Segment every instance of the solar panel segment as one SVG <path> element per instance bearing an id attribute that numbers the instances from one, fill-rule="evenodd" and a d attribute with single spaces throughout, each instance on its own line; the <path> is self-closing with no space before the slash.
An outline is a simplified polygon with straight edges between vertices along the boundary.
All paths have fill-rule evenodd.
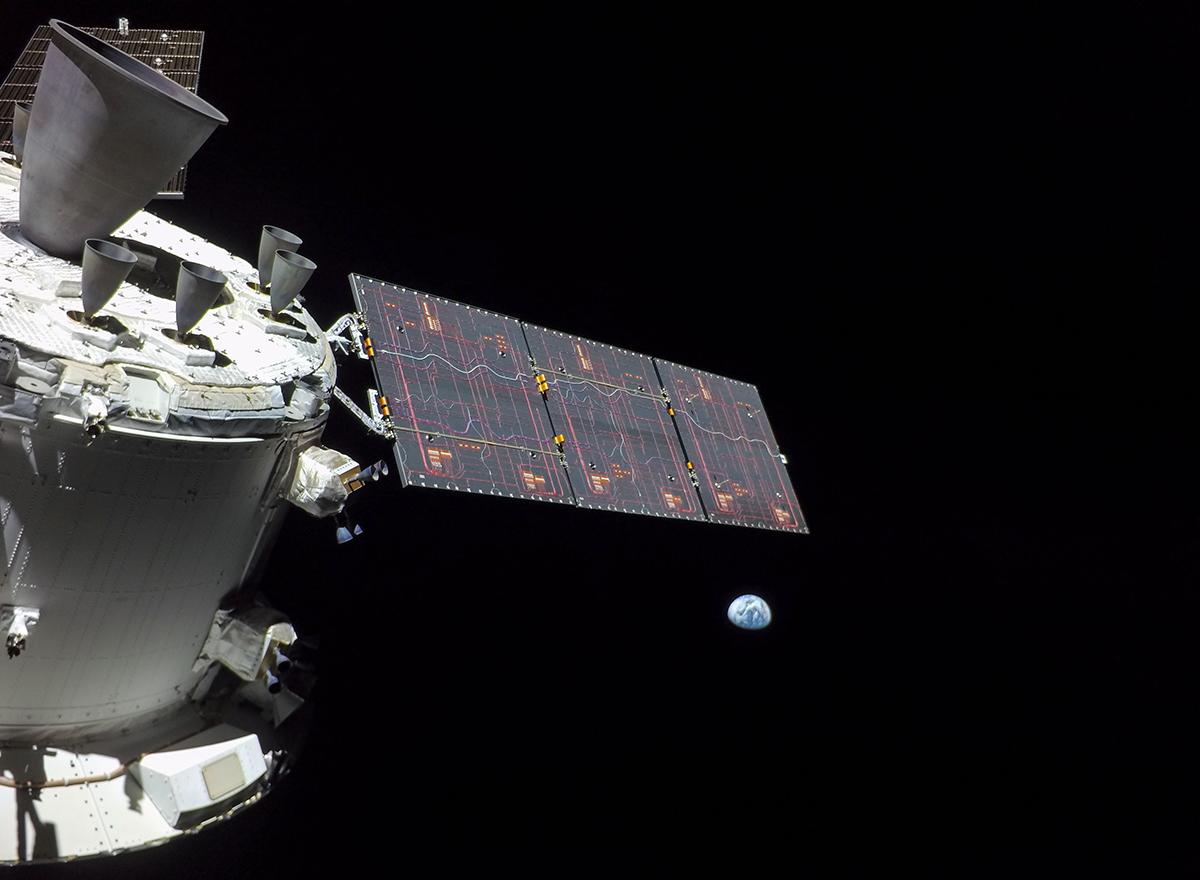
<path id="1" fill-rule="evenodd" d="M 396 433 L 395 452 L 403 484 L 505 495 L 632 513 L 807 533 L 807 528 L 756 387 L 359 275 L 350 275 L 355 300 L 371 331 L 374 369 Z"/>
<path id="2" fill-rule="evenodd" d="M 651 358 L 583 338 L 525 324 L 525 335 L 535 369 L 545 377 L 549 414 L 556 433 L 562 435 L 568 473 L 579 506 L 677 518 L 706 519 L 698 497 L 689 480 L 687 465 Z"/>
<path id="3" fill-rule="evenodd" d="M 713 522 L 807 532 L 805 521 L 755 386 L 662 360 L 656 360 L 657 369 L 672 403 L 683 444 L 693 464 L 704 504 Z"/>
<path id="4" fill-rule="evenodd" d="M 375 355 L 373 361 L 381 392 L 387 398 L 396 435 L 395 453 L 404 484 L 513 496 L 545 501 L 574 503 L 542 397 L 536 387 L 517 320 L 354 274 L 351 278 L 355 300 L 369 324 Z"/>

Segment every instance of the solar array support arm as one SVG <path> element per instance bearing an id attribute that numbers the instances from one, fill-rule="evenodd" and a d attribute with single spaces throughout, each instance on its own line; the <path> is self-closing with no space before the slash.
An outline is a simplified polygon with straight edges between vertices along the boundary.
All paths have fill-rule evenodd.
<path id="1" fill-rule="evenodd" d="M 371 431 L 387 439 L 394 440 L 395 434 L 390 424 L 390 420 L 382 409 L 387 403 L 375 389 L 369 389 L 371 414 L 365 412 L 347 395 L 339 388 L 335 386 L 333 390 L 336 398 L 357 418 Z"/>
<path id="2" fill-rule="evenodd" d="M 352 352 L 361 359 L 369 359 L 369 351 L 370 345 L 365 317 L 360 313 L 354 312 L 342 316 L 327 330 L 325 335 L 330 343 L 336 346 L 344 355 Z M 348 331 L 348 337 L 341 335 L 344 331 Z"/>

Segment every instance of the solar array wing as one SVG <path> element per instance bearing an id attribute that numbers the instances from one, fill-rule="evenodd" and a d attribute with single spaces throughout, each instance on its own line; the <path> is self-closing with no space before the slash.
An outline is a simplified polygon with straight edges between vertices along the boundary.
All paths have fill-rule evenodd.
<path id="1" fill-rule="evenodd" d="M 704 520 L 704 512 L 688 477 L 687 465 L 651 358 L 592 341 L 527 324 L 524 329 L 534 367 L 545 379 L 548 409 L 555 432 L 562 435 L 568 473 L 579 506 L 659 516 Z"/>
<path id="2" fill-rule="evenodd" d="M 81 27 L 82 31 L 98 38 L 153 68 L 193 93 L 197 92 L 204 33 L 199 30 Z M 0 150 L 12 152 L 12 132 L 15 102 L 32 102 L 50 43 L 51 30 L 48 24 L 38 27 L 0 88 Z M 161 189 L 158 198 L 182 198 L 186 176 L 186 165 Z"/>
<path id="3" fill-rule="evenodd" d="M 715 522 L 806 532 L 807 528 L 756 388 L 748 384 L 658 359 L 659 374 L 672 401 L 683 442 L 696 471 L 700 492 L 711 519 Z"/>
<path id="4" fill-rule="evenodd" d="M 417 485 L 573 504 L 572 495 L 541 395 L 534 380 L 518 320 L 361 276 L 350 276 L 356 303 L 367 319 L 375 354 L 373 361 L 381 393 L 386 397 L 396 435 L 395 454 L 404 485 Z"/>
<path id="5" fill-rule="evenodd" d="M 403 484 L 522 497 L 625 512 L 801 532 L 808 531 L 756 389 L 750 385 L 545 328 L 363 276 L 350 275 L 355 301 L 369 328 L 376 376 L 396 435 L 395 452 Z"/>

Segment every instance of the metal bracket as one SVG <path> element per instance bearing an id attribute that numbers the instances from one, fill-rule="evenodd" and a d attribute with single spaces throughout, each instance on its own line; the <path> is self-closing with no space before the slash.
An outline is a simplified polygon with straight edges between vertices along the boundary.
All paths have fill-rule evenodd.
<path id="1" fill-rule="evenodd" d="M 0 609 L 0 631 L 5 634 L 7 651 L 10 659 L 19 655 L 26 646 L 27 639 L 29 635 L 29 627 L 36 624 L 40 617 L 40 609 L 24 606 L 2 605 Z"/>
<path id="2" fill-rule="evenodd" d="M 339 388 L 335 386 L 333 390 L 335 397 L 357 418 L 371 431 L 390 440 L 395 440 L 395 434 L 390 422 L 390 418 L 382 411 L 379 403 L 380 397 L 379 393 L 373 389 L 369 390 L 371 415 L 365 412 Z"/>
<path id="3" fill-rule="evenodd" d="M 365 318 L 361 313 L 355 312 L 344 315 L 335 321 L 326 332 L 326 338 L 332 345 L 336 346 L 341 353 L 348 354 L 352 352 L 361 359 L 369 359 L 369 344 L 368 329 Z M 348 337 L 340 335 L 347 330 Z"/>
<path id="4" fill-rule="evenodd" d="M 106 390 L 90 385 L 85 385 L 79 399 L 79 405 L 83 419 L 83 429 L 89 445 L 108 429 L 108 420 L 110 403 Z"/>

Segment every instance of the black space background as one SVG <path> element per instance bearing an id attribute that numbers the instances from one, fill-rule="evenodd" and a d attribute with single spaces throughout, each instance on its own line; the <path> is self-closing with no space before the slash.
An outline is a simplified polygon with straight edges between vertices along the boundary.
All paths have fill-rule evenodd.
<path id="1" fill-rule="evenodd" d="M 292 512 L 263 589 L 322 643 L 318 717 L 303 764 L 245 817 L 155 851 L 65 869 L 57 876 L 366 876 L 378 863 L 419 876 L 503 870 L 571 876 L 605 864 L 629 872 L 731 863 L 744 876 L 877 870 L 1196 873 L 1195 655 L 1199 529 L 1196 422 L 1197 19 L 1139 12 L 1049 16 L 807 10 L 780 16 L 560 6 L 535 14 L 330 3 L 314 15 L 291 5 L 75 1 L 0 9 L 0 68 L 12 62 L 34 26 L 56 16 L 75 24 L 206 28 L 200 93 L 231 118 L 191 162 L 187 199 L 152 209 L 233 251 L 252 257 L 264 222 L 295 230 L 320 268 L 305 296 L 323 325 L 353 307 L 345 274 L 355 271 L 757 384 L 813 533 L 807 537 L 692 524 L 378 485 L 355 508 L 365 536 L 339 549 L 329 525 Z M 777 618 L 763 633 L 738 632 L 723 619 L 728 600 L 747 590 L 767 597 Z M 338 409 L 325 441 L 367 462 L 389 454 Z M 339 384 L 363 401 L 370 370 L 345 361 Z"/>

